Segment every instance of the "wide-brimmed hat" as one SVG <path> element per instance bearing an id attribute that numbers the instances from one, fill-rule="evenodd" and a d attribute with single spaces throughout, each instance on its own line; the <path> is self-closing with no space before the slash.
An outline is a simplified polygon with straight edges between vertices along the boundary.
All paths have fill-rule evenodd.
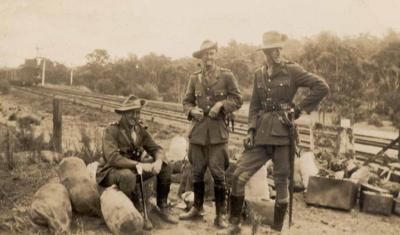
<path id="1" fill-rule="evenodd" d="M 204 40 L 201 45 L 200 48 L 200 50 L 196 51 L 193 53 L 193 57 L 196 58 L 201 59 L 202 56 L 204 52 L 211 49 L 215 49 L 218 50 L 218 46 L 217 42 L 214 42 L 210 40 Z"/>
<path id="2" fill-rule="evenodd" d="M 285 34 L 281 34 L 275 31 L 264 32 L 262 39 L 263 44 L 261 48 L 257 50 L 263 50 L 275 48 L 283 48 L 284 45 L 286 40 L 287 40 L 287 36 Z"/>
<path id="3" fill-rule="evenodd" d="M 121 114 L 119 113 L 128 112 L 134 110 L 141 109 L 146 103 L 146 101 L 142 99 L 140 99 L 136 96 L 135 95 L 131 95 L 126 99 L 125 99 L 123 103 L 118 107 L 114 109 L 115 112 Z"/>

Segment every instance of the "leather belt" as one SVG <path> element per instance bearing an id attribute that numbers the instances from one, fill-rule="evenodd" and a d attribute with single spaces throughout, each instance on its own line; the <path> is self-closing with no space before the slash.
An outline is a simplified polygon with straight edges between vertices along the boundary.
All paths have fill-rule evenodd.
<path id="1" fill-rule="evenodd" d="M 287 111 L 291 109 L 292 107 L 293 106 L 289 103 L 285 103 L 279 104 L 280 103 L 275 103 L 265 102 L 263 106 L 263 111 L 266 112 L 283 111 Z"/>

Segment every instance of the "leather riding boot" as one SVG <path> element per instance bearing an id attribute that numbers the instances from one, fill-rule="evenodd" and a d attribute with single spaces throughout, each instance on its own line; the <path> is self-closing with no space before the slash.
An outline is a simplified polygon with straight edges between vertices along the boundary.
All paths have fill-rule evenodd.
<path id="1" fill-rule="evenodd" d="M 169 211 L 168 206 L 167 200 L 170 189 L 170 184 L 165 184 L 157 183 L 157 203 L 158 209 L 159 207 L 158 213 L 161 219 L 168 223 L 175 224 L 179 223 L 178 222 L 177 220 L 174 216 L 173 217 Z"/>
<path id="2" fill-rule="evenodd" d="M 203 206 L 204 200 L 205 187 L 205 183 L 203 182 L 196 182 L 193 187 L 194 189 L 194 204 L 190 211 L 181 215 L 180 215 L 179 219 L 184 220 L 189 220 L 204 216 Z"/>
<path id="3" fill-rule="evenodd" d="M 221 186 L 215 186 L 214 189 L 215 199 L 216 217 L 214 220 L 214 225 L 215 225 L 220 228 L 227 228 L 228 226 L 226 219 L 226 193 L 225 187 Z"/>
<path id="4" fill-rule="evenodd" d="M 282 231 L 285 216 L 288 204 L 289 203 L 281 203 L 275 202 L 274 217 L 274 222 L 272 226 L 270 227 L 274 230 L 278 231 Z"/>
<path id="5" fill-rule="evenodd" d="M 231 195 L 230 198 L 230 217 L 229 222 L 228 229 L 223 232 L 217 234 L 220 235 L 236 235 L 241 233 L 240 220 L 241 222 L 241 216 L 244 200 L 244 196 L 235 196 Z"/>

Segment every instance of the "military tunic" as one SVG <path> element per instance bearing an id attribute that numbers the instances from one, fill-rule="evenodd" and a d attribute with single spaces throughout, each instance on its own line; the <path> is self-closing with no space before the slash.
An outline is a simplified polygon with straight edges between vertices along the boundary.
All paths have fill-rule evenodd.
<path id="1" fill-rule="evenodd" d="M 189 137 L 190 143 L 202 145 L 213 144 L 227 143 L 228 139 L 228 128 L 224 121 L 225 114 L 230 113 L 240 108 L 242 104 L 242 99 L 236 79 L 231 71 L 223 68 L 217 67 L 208 79 L 202 70 L 194 73 L 190 76 L 189 81 L 183 103 L 184 108 L 189 120 L 193 120 L 190 114 L 190 110 L 197 106 L 203 110 L 205 117 L 200 121 L 193 121 L 192 129 L 190 130 Z M 219 116 L 215 119 L 208 117 L 209 110 L 219 101 L 223 101 L 223 107 Z"/>
<path id="2" fill-rule="evenodd" d="M 242 104 L 242 98 L 235 77 L 231 71 L 217 66 L 211 74 L 207 74 L 203 71 L 199 71 L 194 73 L 190 76 L 185 96 L 183 100 L 183 106 L 189 120 L 193 120 L 189 134 L 189 160 L 193 167 L 194 182 L 200 182 L 204 181 L 204 175 L 207 165 L 209 167 L 214 179 L 215 184 L 225 188 L 225 170 L 229 163 L 229 157 L 227 144 L 229 136 L 228 127 L 225 122 L 225 115 L 230 113 L 240 108 Z M 212 118 L 208 116 L 211 108 L 219 101 L 223 103 L 221 110 L 216 118 Z M 195 107 L 202 109 L 204 113 L 204 118 L 199 121 L 195 120 L 191 117 L 190 112 Z"/>
<path id="3" fill-rule="evenodd" d="M 96 178 L 97 183 L 103 186 L 108 186 L 114 183 L 119 185 L 124 193 L 129 194 L 134 190 L 136 181 L 136 171 L 131 169 L 120 169 L 114 165 L 123 158 L 127 158 L 139 162 L 141 161 L 141 156 L 144 151 L 155 159 L 154 160 L 160 159 L 166 162 L 166 158 L 162 147 L 156 143 L 151 136 L 143 126 L 138 124 L 133 127 L 131 131 L 123 126 L 121 122 L 111 123 L 104 131 L 104 134 L 102 142 L 103 156 L 98 167 Z M 170 184 L 171 170 L 167 164 L 163 164 L 161 171 L 157 176 L 164 184 Z M 146 174 L 146 179 L 153 175 Z"/>
<path id="4" fill-rule="evenodd" d="M 238 196 L 244 195 L 244 187 L 247 181 L 271 158 L 274 163 L 274 170 L 273 174 L 277 193 L 277 201 L 284 203 L 287 201 L 288 176 L 289 174 L 289 129 L 285 122 L 284 112 L 288 110 L 292 105 L 292 101 L 296 92 L 299 87 L 308 87 L 311 93 L 296 106 L 308 113 L 312 111 L 329 92 L 329 88 L 325 81 L 317 75 L 307 72 L 300 66 L 291 62 L 284 61 L 271 75 L 268 75 L 266 65 L 255 72 L 254 86 L 249 109 L 249 130 L 255 131 L 254 147 L 244 152 L 237 165 L 237 168 L 234 173 L 234 182 L 232 192 L 233 195 Z"/>
<path id="5" fill-rule="evenodd" d="M 297 107 L 306 112 L 310 113 L 328 93 L 329 87 L 323 79 L 316 75 L 305 71 L 302 67 L 297 64 L 289 62 L 283 62 L 281 66 L 269 77 L 266 66 L 262 67 L 255 72 L 254 86 L 249 109 L 249 129 L 256 130 L 255 145 L 289 145 L 289 131 L 282 120 L 283 110 L 273 111 L 274 107 L 279 105 L 290 106 L 298 88 L 301 87 L 306 87 L 310 88 L 310 93 Z"/>

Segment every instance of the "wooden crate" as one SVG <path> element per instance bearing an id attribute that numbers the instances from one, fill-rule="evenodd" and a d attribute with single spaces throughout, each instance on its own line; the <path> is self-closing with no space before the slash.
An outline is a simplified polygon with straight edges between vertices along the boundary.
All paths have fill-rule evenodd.
<path id="1" fill-rule="evenodd" d="M 351 210 L 354 206 L 356 202 L 358 192 L 358 188 L 357 184 L 352 181 L 344 179 L 337 179 L 327 178 L 316 176 L 310 176 L 308 187 L 305 198 L 306 203 L 308 204 L 327 207 L 331 208 L 347 210 Z"/>
<path id="2" fill-rule="evenodd" d="M 393 196 L 390 194 L 384 193 L 380 193 L 368 191 L 362 191 L 362 199 L 360 202 L 361 207 L 361 211 L 368 213 L 374 214 L 389 215 L 391 214 L 393 207 Z"/>

